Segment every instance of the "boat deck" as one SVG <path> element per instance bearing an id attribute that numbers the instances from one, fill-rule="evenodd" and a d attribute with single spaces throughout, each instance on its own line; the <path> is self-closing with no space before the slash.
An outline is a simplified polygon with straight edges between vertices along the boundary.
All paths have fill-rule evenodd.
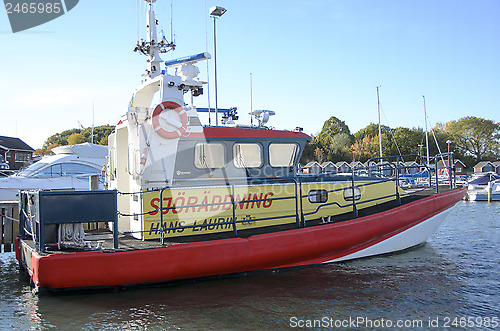
<path id="1" fill-rule="evenodd" d="M 162 245 L 160 239 L 148 240 L 141 240 L 134 238 L 129 234 L 120 233 L 118 236 L 118 249 L 113 249 L 113 235 L 111 231 L 106 229 L 96 229 L 94 230 L 85 230 L 84 245 L 78 245 L 66 243 L 60 246 L 56 243 L 46 243 L 46 252 L 37 252 L 41 255 L 58 254 L 72 252 L 87 252 L 91 251 L 114 252 L 139 250 L 159 248 L 180 243 L 206 241 L 230 238 L 235 238 L 234 234 L 230 232 L 171 238 L 165 237 Z M 296 224 L 283 225 L 239 231 L 237 237 L 244 238 L 260 234 L 290 230 L 297 228 Z M 315 219 L 306 221 L 306 227 L 312 227 L 341 222 L 353 219 L 353 212 L 347 213 L 326 218 Z M 391 201 L 371 207 L 358 210 L 358 217 L 362 217 L 389 210 L 397 206 L 396 201 Z M 401 198 L 401 205 L 403 205 L 435 194 L 435 188 L 415 190 L 408 195 Z M 34 250 L 34 241 L 31 239 L 23 239 L 23 243 Z M 450 191 L 450 187 L 440 187 L 440 193 Z"/>

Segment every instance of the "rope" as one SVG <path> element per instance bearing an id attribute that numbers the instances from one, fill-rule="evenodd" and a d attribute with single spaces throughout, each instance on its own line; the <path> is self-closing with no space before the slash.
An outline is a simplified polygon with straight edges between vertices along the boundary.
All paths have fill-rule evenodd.
<path id="1" fill-rule="evenodd" d="M 18 221 L 19 223 L 19 219 L 14 219 L 16 218 L 9 217 L 3 214 L 0 214 L 0 216 L 5 218 L 8 219 L 15 221 Z"/>

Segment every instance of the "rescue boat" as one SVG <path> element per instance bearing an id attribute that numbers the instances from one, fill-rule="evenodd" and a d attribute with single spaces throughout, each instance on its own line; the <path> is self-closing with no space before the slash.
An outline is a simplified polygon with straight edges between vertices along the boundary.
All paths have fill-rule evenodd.
<path id="1" fill-rule="evenodd" d="M 266 125 L 274 111 L 253 111 L 257 125 L 236 125 L 237 109 L 202 109 L 195 106 L 194 99 L 203 94 L 203 83 L 198 78 L 196 63 L 210 59 L 210 54 L 204 53 L 168 61 L 162 61 L 160 55 L 175 46 L 169 41 L 157 39 L 154 0 L 144 0 L 148 3 L 147 24 L 147 39 L 138 43 L 136 50 L 146 55 L 148 65 L 146 77 L 134 92 L 124 115 L 109 138 L 105 191 L 38 191 L 22 192 L 20 202 L 20 236 L 16 243 L 16 255 L 20 263 L 28 272 L 35 288 L 52 290 L 111 287 L 154 283 L 340 261 L 399 251 L 424 243 L 440 225 L 447 213 L 465 194 L 465 190 L 455 188 L 450 174 L 450 186 L 437 191 L 425 190 L 412 194 L 398 186 L 399 160 L 341 174 L 299 174 L 299 160 L 307 142 L 312 138 L 299 130 L 289 131 L 272 129 Z M 200 114 L 221 116 L 221 125 L 203 125 Z M 383 177 L 381 167 L 395 166 L 395 176 Z M 106 222 L 95 230 L 84 229 L 83 223 Z"/>

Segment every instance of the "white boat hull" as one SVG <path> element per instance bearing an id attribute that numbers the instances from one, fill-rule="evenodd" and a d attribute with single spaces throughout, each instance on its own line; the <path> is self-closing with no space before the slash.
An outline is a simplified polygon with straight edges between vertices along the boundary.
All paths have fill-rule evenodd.
<path id="1" fill-rule="evenodd" d="M 395 252 L 407 249 L 421 244 L 427 241 L 430 236 L 435 232 L 445 219 L 454 206 L 414 226 L 407 230 L 393 236 L 381 242 L 352 254 L 347 255 L 340 258 L 325 262 L 325 263 L 336 262 L 355 259 L 371 256 Z"/>

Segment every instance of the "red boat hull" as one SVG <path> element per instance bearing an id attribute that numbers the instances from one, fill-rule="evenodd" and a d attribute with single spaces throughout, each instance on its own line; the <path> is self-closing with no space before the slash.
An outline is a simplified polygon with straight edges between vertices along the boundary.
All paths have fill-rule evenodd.
<path id="1" fill-rule="evenodd" d="M 416 228 L 452 207 L 465 196 L 465 188 L 438 194 L 380 213 L 347 221 L 319 226 L 251 236 L 247 238 L 234 238 L 200 242 L 176 244 L 160 248 L 107 253 L 99 251 L 39 255 L 35 251 L 31 252 L 31 270 L 33 283 L 40 288 L 60 289 L 86 287 L 105 287 L 160 282 L 258 270 L 315 264 L 341 260 L 381 243 L 388 242 L 392 239 L 403 234 Z M 376 253 L 387 253 L 407 248 L 400 244 L 395 244 Z M 21 240 L 16 244 L 17 256 L 21 260 L 20 245 L 27 245 Z M 374 255 L 368 252 L 365 256 Z M 421 242 L 427 240 L 427 235 Z"/>

